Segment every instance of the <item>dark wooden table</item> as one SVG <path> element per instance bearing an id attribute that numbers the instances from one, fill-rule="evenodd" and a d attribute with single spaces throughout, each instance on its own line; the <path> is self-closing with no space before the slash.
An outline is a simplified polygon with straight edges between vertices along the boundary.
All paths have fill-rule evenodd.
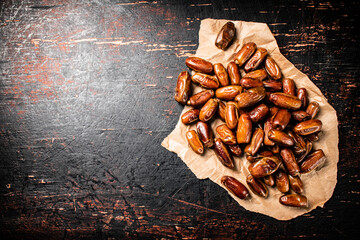
<path id="1" fill-rule="evenodd" d="M 358 221 L 359 207 L 359 104 L 359 5 L 358 1 L 208 1 L 133 1 L 37 0 L 9 1 L 0 3 L 0 194 L 0 230 L 2 239 L 69 239 L 179 238 L 192 239 L 198 238 L 285 239 L 293 238 L 350 239 L 359 233 Z M 278 42 L 282 53 L 319 87 L 338 112 L 340 141 L 339 145 L 338 182 L 332 198 L 323 207 L 290 221 L 281 222 L 263 215 L 247 211 L 241 207 L 221 188 L 209 180 L 198 180 L 177 156 L 161 147 L 160 143 L 174 128 L 182 108 L 172 99 L 178 73 L 186 69 L 184 62 L 187 56 L 194 54 L 197 47 L 200 21 L 205 18 L 227 19 L 263 22 L 268 24 Z"/>

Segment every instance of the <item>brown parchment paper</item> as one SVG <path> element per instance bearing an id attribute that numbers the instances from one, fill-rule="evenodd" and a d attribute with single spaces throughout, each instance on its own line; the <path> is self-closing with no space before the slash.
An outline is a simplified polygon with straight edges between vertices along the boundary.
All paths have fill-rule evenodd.
<path id="1" fill-rule="evenodd" d="M 240 21 L 232 21 L 235 25 L 237 33 L 235 42 L 225 51 L 219 50 L 214 44 L 217 34 L 221 28 L 228 20 L 203 19 L 201 23 L 199 34 L 199 45 L 195 56 L 203 58 L 213 63 L 221 62 L 226 67 L 237 51 L 241 48 L 244 43 L 252 41 L 256 43 L 258 47 L 262 47 L 267 49 L 270 56 L 272 56 L 279 66 L 284 77 L 293 78 L 298 88 L 305 87 L 308 92 L 309 101 L 317 101 L 320 105 L 320 114 L 316 117 L 323 122 L 322 133 L 320 141 L 314 143 L 313 149 L 322 149 L 327 157 L 325 165 L 321 169 L 300 175 L 304 185 L 304 195 L 308 197 L 309 206 L 307 209 L 284 206 L 279 203 L 279 198 L 282 194 L 275 188 L 269 187 L 269 197 L 265 199 L 257 196 L 251 192 L 251 198 L 246 200 L 241 200 L 229 192 L 229 193 L 241 206 L 248 210 L 264 214 L 280 220 L 288 220 L 308 212 L 319 206 L 323 207 L 325 203 L 332 196 L 337 180 L 338 144 L 338 125 L 336 112 L 326 99 L 321 92 L 307 76 L 301 72 L 281 54 L 276 41 L 267 25 L 263 23 L 248 22 Z M 180 118 L 174 130 L 163 140 L 162 145 L 168 150 L 176 153 L 199 179 L 209 178 L 214 182 L 224 188 L 220 181 L 221 177 L 225 175 L 233 176 L 242 182 L 246 187 L 246 177 L 249 173 L 247 168 L 249 163 L 244 156 L 234 158 L 236 167 L 235 170 L 228 169 L 221 164 L 215 155 L 214 151 L 207 149 L 204 155 L 200 156 L 194 153 L 188 145 L 185 136 L 186 130 L 195 129 L 195 125 L 189 126 L 182 125 Z M 224 123 L 218 119 L 211 124 L 214 130 L 217 126 Z M 202 88 L 195 86 L 194 93 L 199 92 Z M 190 109 L 187 105 L 182 113 Z"/>

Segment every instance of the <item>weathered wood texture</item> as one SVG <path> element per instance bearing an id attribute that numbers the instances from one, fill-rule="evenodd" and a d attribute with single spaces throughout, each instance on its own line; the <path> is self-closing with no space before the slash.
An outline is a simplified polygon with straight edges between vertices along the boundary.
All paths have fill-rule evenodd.
<path id="1" fill-rule="evenodd" d="M 339 239 L 351 238 L 360 231 L 356 224 L 359 211 L 359 88 L 359 31 L 358 27 L 360 7 L 357 1 L 182 1 L 125 1 L 25 0 L 21 1 L 2 1 L 0 11 L 0 192 L 0 233 L 6 239 L 65 239 L 82 238 L 86 239 L 163 238 L 225 238 L 272 239 L 306 238 Z M 182 108 L 172 99 L 178 73 L 186 69 L 184 62 L 187 56 L 194 54 L 197 46 L 200 21 L 205 18 L 211 18 L 266 22 L 275 35 L 282 53 L 312 80 L 322 91 L 338 112 L 340 141 L 339 148 L 338 183 L 333 196 L 324 206 L 294 220 L 283 222 L 244 210 L 223 190 L 209 180 L 198 180 L 178 157 L 159 145 L 175 126 Z"/>

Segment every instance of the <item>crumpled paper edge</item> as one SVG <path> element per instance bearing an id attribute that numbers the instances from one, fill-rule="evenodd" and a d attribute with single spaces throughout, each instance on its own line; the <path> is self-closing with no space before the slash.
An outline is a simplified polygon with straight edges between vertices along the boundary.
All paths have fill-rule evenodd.
<path id="1" fill-rule="evenodd" d="M 317 118 L 323 121 L 323 135 L 319 142 L 315 142 L 313 148 L 316 149 L 322 148 L 328 160 L 321 169 L 307 174 L 301 175 L 305 188 L 305 194 L 308 198 L 310 203 L 309 207 L 305 209 L 288 207 L 282 205 L 269 202 L 282 195 L 277 189 L 269 187 L 269 196 L 273 196 L 274 199 L 262 199 L 253 194 L 250 200 L 241 200 L 229 192 L 230 195 L 242 206 L 248 210 L 264 214 L 275 218 L 279 220 L 288 220 L 304 214 L 311 211 L 319 206 L 322 207 L 331 197 L 337 182 L 338 142 L 338 125 L 336 113 L 334 109 L 328 102 L 320 90 L 306 75 L 301 72 L 289 61 L 281 54 L 276 41 L 266 23 L 261 23 L 238 21 L 231 21 L 236 25 L 237 33 L 245 36 L 240 40 L 237 34 L 237 39 L 227 51 L 233 53 L 231 57 L 240 49 L 244 42 L 254 41 L 260 47 L 265 47 L 278 64 L 284 76 L 294 79 L 298 88 L 305 87 L 308 91 L 308 96 L 310 101 L 317 101 L 320 105 L 320 112 Z M 245 177 L 247 170 L 238 163 L 241 161 L 247 161 L 245 157 L 235 158 L 237 171 L 230 170 L 222 166 L 217 159 L 213 151 L 206 151 L 205 155 L 201 156 L 194 154 L 188 146 L 185 136 L 186 131 L 195 127 L 182 125 L 180 118 L 175 128 L 163 141 L 161 145 L 170 151 L 175 152 L 185 163 L 199 179 L 209 178 L 225 189 L 220 180 L 223 175 L 229 175 L 238 179 L 246 185 Z M 195 55 L 206 59 L 213 63 L 220 62 L 212 60 L 221 57 L 225 53 L 215 47 L 210 49 L 208 47 L 213 45 L 217 33 L 220 29 L 228 20 L 203 19 L 201 23 L 199 34 L 199 46 Z M 310 181 L 315 182 L 317 186 L 322 186 L 314 191 L 306 186 Z M 202 166 L 213 166 L 208 171 L 204 171 L 198 167 L 197 161 L 202 161 Z M 212 122 L 213 129 L 218 125 L 220 120 Z M 182 114 L 191 107 L 185 106 Z M 229 58 L 221 62 L 224 64 L 229 62 Z M 253 38 L 261 38 L 261 43 Z M 195 87 L 194 92 L 198 91 L 200 87 Z M 212 57 L 205 53 L 211 52 Z M 331 168 L 331 174 L 327 173 Z"/>

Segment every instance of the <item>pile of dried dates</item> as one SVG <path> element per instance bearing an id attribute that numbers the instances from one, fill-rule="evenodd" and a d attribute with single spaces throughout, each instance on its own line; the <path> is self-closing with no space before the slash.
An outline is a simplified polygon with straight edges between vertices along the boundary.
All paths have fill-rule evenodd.
<path id="1" fill-rule="evenodd" d="M 244 153 L 249 164 L 248 169 L 250 173 L 246 179 L 247 187 L 237 179 L 229 176 L 223 176 L 221 182 L 228 190 L 241 199 L 246 199 L 250 195 L 248 188 L 256 195 L 266 198 L 268 194 L 268 187 L 276 187 L 283 194 L 279 200 L 281 204 L 296 207 L 307 207 L 308 203 L 300 176 L 321 167 L 327 159 L 321 149 L 314 150 L 312 142 L 317 141 L 322 127 L 322 122 L 316 118 L 319 111 L 319 104 L 313 101 L 309 103 L 306 88 L 296 88 L 293 78 L 283 78 L 279 67 L 264 48 L 258 48 L 254 42 L 246 42 L 237 53 L 232 61 L 228 63 L 226 68 L 220 63 L 213 64 L 203 59 L 196 57 L 190 57 L 186 59 L 186 65 L 195 72 L 192 76 L 186 71 L 181 72 L 178 77 L 175 96 L 175 100 L 181 104 L 193 107 L 181 116 L 182 124 L 196 124 L 196 130 L 191 130 L 186 132 L 187 141 L 194 152 L 201 155 L 206 150 L 212 149 L 221 163 L 227 168 L 234 169 L 235 165 L 233 156 L 240 156 Z M 235 36 L 235 28 L 231 22 L 224 25 L 218 36 L 215 45 L 225 51 Z M 215 129 L 215 135 L 210 122 L 219 117 L 224 122 Z M 205 89 L 192 95 L 192 83 Z"/>

